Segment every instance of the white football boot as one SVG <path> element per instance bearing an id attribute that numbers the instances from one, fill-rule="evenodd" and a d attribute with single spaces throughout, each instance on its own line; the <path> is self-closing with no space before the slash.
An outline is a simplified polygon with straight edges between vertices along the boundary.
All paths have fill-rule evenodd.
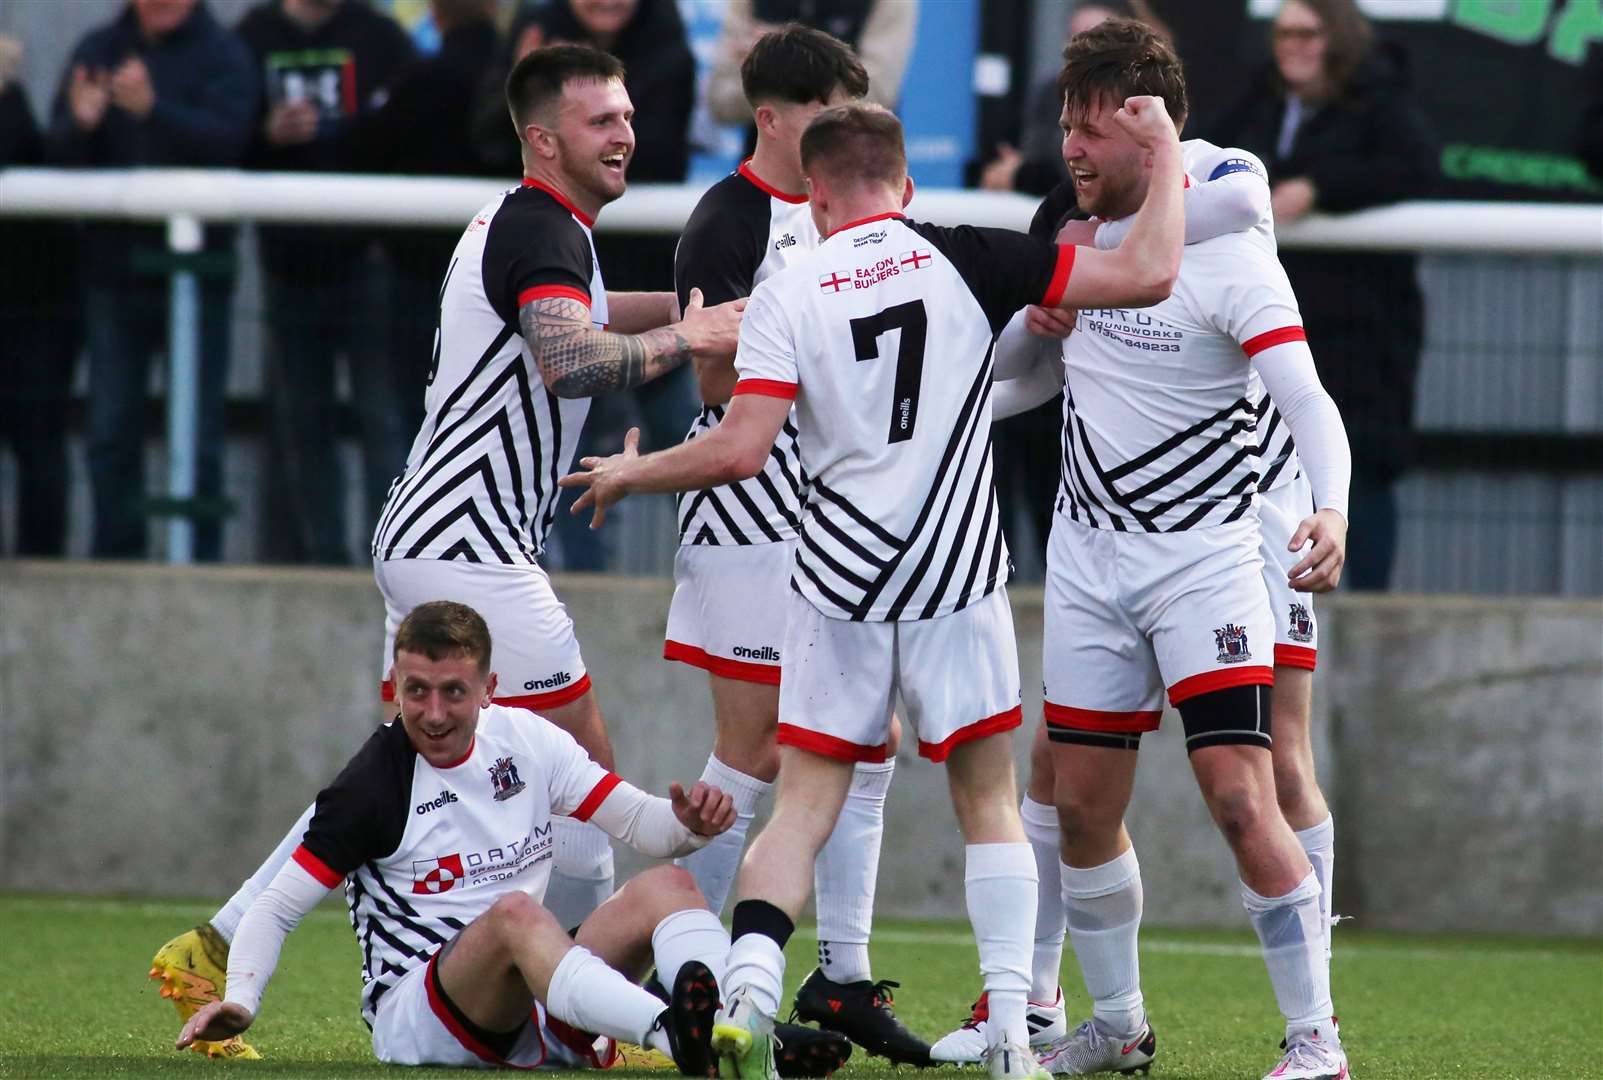
<path id="1" fill-rule="evenodd" d="M 958 1028 L 940 1039 L 932 1046 L 930 1056 L 933 1061 L 957 1064 L 975 1064 L 983 1060 L 988 1043 L 988 995 L 983 994 L 974 1004 L 970 1017 Z M 1039 1052 L 1067 1033 L 1062 990 L 1058 989 L 1055 1002 L 1049 1004 L 1027 1001 L 1026 1020 L 1030 1036 L 1030 1047 Z"/>
<path id="2" fill-rule="evenodd" d="M 1311 1028 L 1291 1032 L 1281 1045 L 1285 1052 L 1276 1067 L 1266 1074 L 1264 1080 L 1349 1080 L 1348 1061 L 1333 1024 L 1329 1029 Z"/>
<path id="3" fill-rule="evenodd" d="M 1155 1037 L 1149 1024 L 1144 1022 L 1138 1032 L 1123 1036 L 1105 1029 L 1094 1019 L 1088 1019 L 1079 1025 L 1072 1034 L 1059 1040 L 1040 1054 L 1040 1062 L 1051 1074 L 1074 1076 L 1110 1071 L 1126 1074 L 1149 1072 L 1156 1050 Z"/>

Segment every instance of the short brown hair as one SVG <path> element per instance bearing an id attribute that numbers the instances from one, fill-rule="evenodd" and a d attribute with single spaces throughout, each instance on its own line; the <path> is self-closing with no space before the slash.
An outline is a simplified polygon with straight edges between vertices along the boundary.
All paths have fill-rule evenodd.
<path id="1" fill-rule="evenodd" d="M 821 172 L 837 182 L 878 182 L 899 190 L 905 181 L 907 166 L 902 125 L 894 114 L 880 105 L 866 102 L 854 102 L 821 110 L 804 131 L 799 145 L 804 174 Z"/>
<path id="2" fill-rule="evenodd" d="M 755 108 L 765 102 L 785 102 L 794 104 L 825 103 L 837 90 L 854 99 L 865 97 L 869 88 L 869 78 L 861 61 L 848 45 L 826 32 L 796 23 L 789 23 L 761 35 L 740 65 L 742 85 L 746 100 Z"/>
<path id="3" fill-rule="evenodd" d="M 491 637 L 486 623 L 478 612 L 464 604 L 448 601 L 433 601 L 418 605 L 402 621 L 395 634 L 394 655 L 404 651 L 422 655 L 433 661 L 462 656 L 476 661 L 481 675 L 489 674 L 491 658 Z"/>
<path id="4" fill-rule="evenodd" d="M 559 100 L 566 84 L 572 81 L 598 81 L 623 80 L 626 70 L 620 61 L 606 52 L 584 45 L 558 44 L 532 50 L 514 65 L 506 81 L 505 90 L 509 111 L 520 132 L 536 112 L 542 112 Z"/>
<path id="5" fill-rule="evenodd" d="M 1071 116 L 1082 115 L 1104 102 L 1120 107 L 1128 97 L 1143 95 L 1160 96 L 1177 130 L 1182 127 L 1189 110 L 1183 66 L 1171 45 L 1148 25 L 1133 19 L 1109 19 L 1073 37 L 1065 49 L 1058 85 Z"/>

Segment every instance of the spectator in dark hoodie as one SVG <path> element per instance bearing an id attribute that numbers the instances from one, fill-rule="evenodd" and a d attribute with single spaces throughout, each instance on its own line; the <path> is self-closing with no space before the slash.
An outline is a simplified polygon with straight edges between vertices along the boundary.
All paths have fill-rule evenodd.
<path id="1" fill-rule="evenodd" d="M 258 228 L 267 330 L 266 386 L 270 420 L 262 549 L 268 562 L 349 563 L 345 521 L 346 491 L 337 438 L 336 357 L 344 355 L 357 418 L 364 477 L 365 528 L 372 528 L 391 480 L 403 469 L 411 433 L 401 422 L 418 401 L 399 401 L 386 340 L 373 332 L 379 255 L 371 229 L 264 224 Z M 275 171 L 331 171 L 340 167 L 345 135 L 384 102 L 391 82 L 413 56 L 410 40 L 399 24 L 361 0 L 266 0 L 246 13 L 236 29 L 254 53 L 263 94 L 248 166 Z"/>
<path id="2" fill-rule="evenodd" d="M 55 102 L 46 153 L 54 163 L 89 167 L 178 166 L 237 167 L 244 155 L 256 109 L 256 84 L 249 49 L 197 0 L 131 0 L 115 21 L 88 34 L 74 49 Z M 93 224 L 82 231 L 90 382 L 88 426 L 89 464 L 94 503 L 93 554 L 100 558 L 130 558 L 144 555 L 147 511 L 142 464 L 149 360 L 167 340 L 168 293 L 165 276 L 138 268 L 139 254 L 166 250 L 161 226 Z M 201 560 L 217 560 L 221 554 L 225 389 L 229 352 L 230 274 L 201 276 L 200 307 L 199 437 L 196 491 L 202 513 L 196 523 L 195 554 Z M 204 250 L 225 256 L 233 251 L 234 226 L 207 227 Z"/>
<path id="3" fill-rule="evenodd" d="M 1399 49 L 1372 42 L 1370 27 L 1351 0 L 1286 0 L 1270 26 L 1273 61 L 1255 74 L 1245 93 L 1200 135 L 1221 146 L 1239 146 L 1260 156 L 1269 169 L 1275 222 L 1291 222 L 1310 212 L 1348 212 L 1431 195 L 1436 176 L 1436 144 L 1409 88 L 1405 55 Z M 1414 254 L 1286 251 L 1280 257 L 1298 297 L 1308 338 L 1323 382 L 1343 413 L 1352 446 L 1351 530 L 1345 581 L 1355 589 L 1387 588 L 1398 535 L 1394 483 L 1410 463 L 1414 397 L 1423 335 L 1423 305 Z"/>

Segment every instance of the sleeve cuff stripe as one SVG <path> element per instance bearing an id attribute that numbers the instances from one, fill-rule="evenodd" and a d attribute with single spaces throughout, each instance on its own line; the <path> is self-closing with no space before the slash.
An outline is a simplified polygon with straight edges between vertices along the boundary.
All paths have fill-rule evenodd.
<path id="1" fill-rule="evenodd" d="M 796 397 L 798 387 L 796 383 L 765 379 L 752 378 L 738 380 L 732 394 L 754 394 L 792 400 Z"/>
<path id="2" fill-rule="evenodd" d="M 591 306 L 591 297 L 587 291 L 567 285 L 540 285 L 531 287 L 520 292 L 518 299 L 518 307 L 535 300 L 553 298 L 573 299 L 587 305 Z"/>
<path id="3" fill-rule="evenodd" d="M 292 855 L 294 861 L 327 888 L 334 888 L 340 885 L 345 876 L 337 873 L 303 845 L 296 848 Z"/>
<path id="4" fill-rule="evenodd" d="M 1074 245 L 1058 245 L 1058 255 L 1053 274 L 1045 295 L 1041 302 L 1044 307 L 1057 307 L 1063 297 L 1075 261 L 1076 249 Z"/>
<path id="5" fill-rule="evenodd" d="M 622 781 L 618 775 L 608 772 L 595 786 L 570 816 L 577 821 L 588 821 L 608 796 Z"/>
<path id="6" fill-rule="evenodd" d="M 1269 348 L 1295 341 L 1306 341 L 1305 329 L 1301 326 L 1286 326 L 1259 334 L 1242 343 L 1242 348 L 1246 356 L 1250 358 Z"/>

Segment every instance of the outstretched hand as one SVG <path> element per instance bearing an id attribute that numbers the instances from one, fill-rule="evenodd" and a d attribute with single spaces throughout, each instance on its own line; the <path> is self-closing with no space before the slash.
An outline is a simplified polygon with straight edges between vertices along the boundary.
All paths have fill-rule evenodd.
<path id="1" fill-rule="evenodd" d="M 583 487 L 587 489 L 574 503 L 570 512 L 577 515 L 590 508 L 595 510 L 589 527 L 596 530 L 602 525 L 608 508 L 625 497 L 628 493 L 624 476 L 629 465 L 640 456 L 638 450 L 640 429 L 634 426 L 626 433 L 623 452 L 607 457 L 587 456 L 579 460 L 579 466 L 586 471 L 571 473 L 557 480 L 560 488 Z M 692 305 L 698 301 L 693 293 Z"/>
<path id="2" fill-rule="evenodd" d="M 1288 551 L 1299 552 L 1312 540 L 1312 549 L 1288 571 L 1288 580 L 1294 590 L 1313 593 L 1329 592 L 1338 585 L 1345 559 L 1345 544 L 1349 524 L 1337 511 L 1322 509 L 1302 520 L 1288 545 Z"/>
<path id="3" fill-rule="evenodd" d="M 253 1022 L 253 1014 L 241 1005 L 224 1001 L 212 1001 L 197 1011 L 184 1026 L 176 1042 L 176 1049 L 184 1050 L 197 1041 L 222 1041 L 247 1030 Z"/>
<path id="4" fill-rule="evenodd" d="M 716 836 L 728 830 L 736 821 L 736 812 L 731 796 L 720 789 L 698 780 L 688 792 L 678 783 L 670 784 L 669 795 L 675 815 L 690 831 L 705 837 Z"/>
<path id="5" fill-rule="evenodd" d="M 703 296 L 699 288 L 691 288 L 680 321 L 676 324 L 685 340 L 690 345 L 695 361 L 729 361 L 735 356 L 742 316 L 748 301 L 744 297 L 711 307 L 704 306 Z"/>

